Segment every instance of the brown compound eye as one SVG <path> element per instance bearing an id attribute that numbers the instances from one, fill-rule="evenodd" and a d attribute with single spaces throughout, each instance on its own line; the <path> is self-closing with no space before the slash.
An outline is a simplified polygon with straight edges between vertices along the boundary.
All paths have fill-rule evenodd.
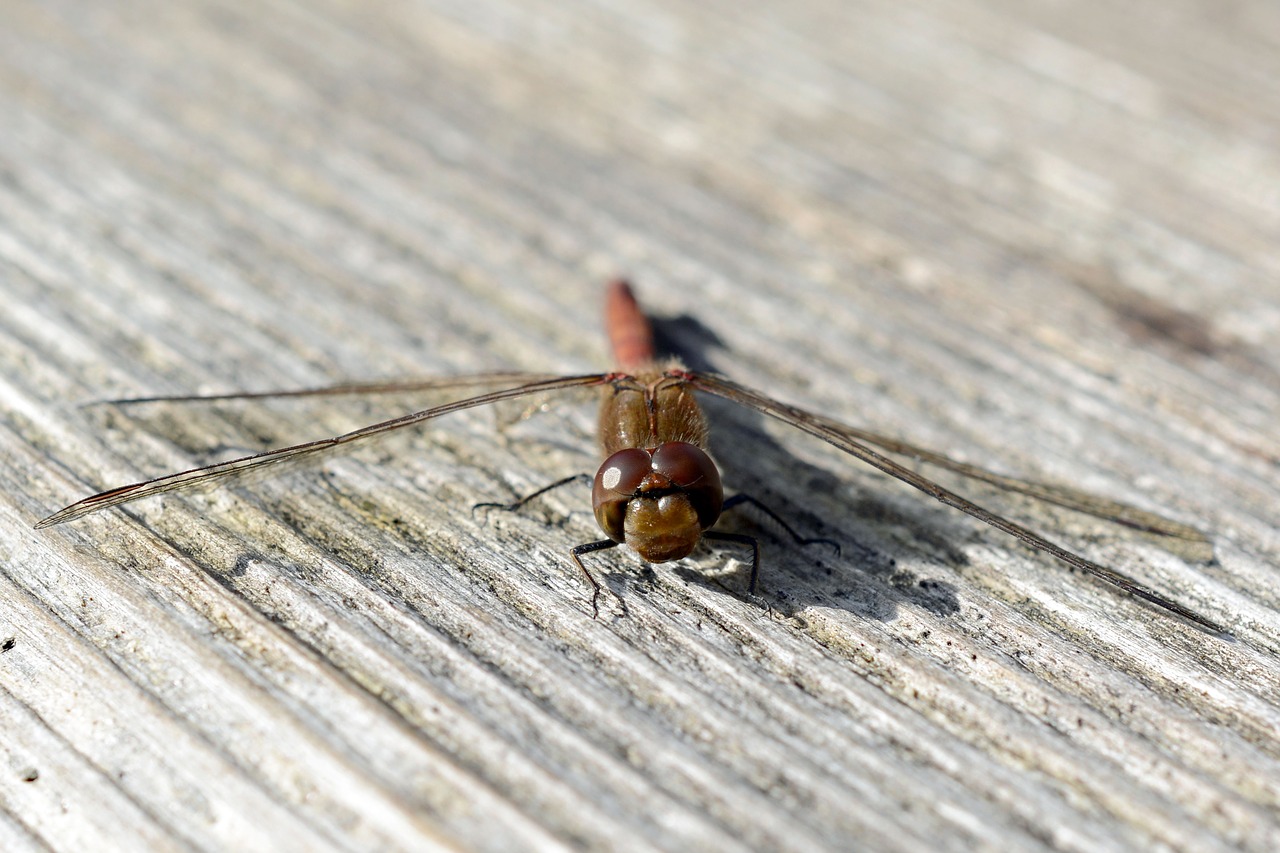
<path id="1" fill-rule="evenodd" d="M 624 524 L 627 503 L 639 489 L 642 482 L 651 472 L 653 459 L 647 451 L 637 448 L 629 448 L 618 451 L 606 459 L 597 472 L 593 485 L 593 507 L 596 518 L 602 530 L 612 539 L 619 542 L 625 541 Z"/>
<path id="2" fill-rule="evenodd" d="M 668 442 L 660 446 L 653 452 L 651 465 L 652 470 L 665 477 L 675 486 L 689 487 L 707 480 L 719 482 L 718 470 L 707 454 L 695 445 L 681 442 Z"/>
<path id="3" fill-rule="evenodd" d="M 717 467 L 707 454 L 697 446 L 681 442 L 669 442 L 660 446 L 652 453 L 652 469 L 678 487 L 687 495 L 697 514 L 699 523 L 704 530 L 710 527 L 719 517 L 723 504 L 723 489 Z"/>

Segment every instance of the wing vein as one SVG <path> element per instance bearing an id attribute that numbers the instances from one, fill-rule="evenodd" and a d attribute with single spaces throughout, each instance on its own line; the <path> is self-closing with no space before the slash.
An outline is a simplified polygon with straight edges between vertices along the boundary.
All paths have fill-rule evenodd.
<path id="1" fill-rule="evenodd" d="M 418 424 L 449 413 L 533 394 L 599 384 L 607 380 L 610 374 L 588 374 L 577 376 L 546 378 L 538 375 L 531 381 L 510 388 L 479 395 L 418 411 L 374 424 L 337 436 L 311 441 L 183 471 L 104 491 L 71 504 L 36 523 L 35 527 L 39 529 L 70 521 L 104 509 L 170 491 L 191 487 L 255 469 L 284 459 L 300 457 Z M 526 379 L 530 374 L 517 374 Z"/>

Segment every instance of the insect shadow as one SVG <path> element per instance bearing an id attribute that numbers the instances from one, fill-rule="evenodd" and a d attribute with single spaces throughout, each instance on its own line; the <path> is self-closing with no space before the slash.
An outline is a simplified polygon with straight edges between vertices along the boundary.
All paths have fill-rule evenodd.
<path id="1" fill-rule="evenodd" d="M 792 529 L 788 532 L 764 513 L 746 506 L 723 515 L 717 528 L 762 538 L 760 582 L 772 607 L 789 616 L 809 605 L 840 607 L 861 616 L 889 622 L 896 616 L 897 602 L 906 601 L 942 617 L 960 611 L 955 586 L 902 568 L 894 554 L 901 546 L 878 531 L 886 525 L 905 527 L 932 552 L 953 565 L 964 565 L 968 558 L 947 541 L 964 535 L 964 528 L 944 512 L 907 513 L 865 491 L 847 503 L 848 479 L 800 458 L 764 428 L 765 417 L 723 400 L 703 397 L 702 401 L 713 423 L 711 451 L 726 462 L 724 474 L 729 489 L 752 497 Z M 712 352 L 728 350 L 719 335 L 692 315 L 651 316 L 655 340 L 661 351 L 674 355 L 695 371 L 716 372 Z M 705 573 L 689 567 L 676 567 L 675 572 L 688 582 L 708 582 Z M 728 553 L 731 546 L 707 543 L 717 553 Z M 850 519 L 852 523 L 831 523 L 830 518 Z M 810 540 L 808 545 L 796 541 L 797 537 Z"/>

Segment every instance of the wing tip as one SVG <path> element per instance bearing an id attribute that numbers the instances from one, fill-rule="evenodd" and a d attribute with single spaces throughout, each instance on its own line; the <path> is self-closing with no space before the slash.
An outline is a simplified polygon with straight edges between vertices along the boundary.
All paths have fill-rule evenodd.
<path id="1" fill-rule="evenodd" d="M 71 515 L 64 510 L 61 510 L 46 517 L 36 522 L 31 528 L 38 530 L 45 529 L 56 525 L 68 519 Z"/>

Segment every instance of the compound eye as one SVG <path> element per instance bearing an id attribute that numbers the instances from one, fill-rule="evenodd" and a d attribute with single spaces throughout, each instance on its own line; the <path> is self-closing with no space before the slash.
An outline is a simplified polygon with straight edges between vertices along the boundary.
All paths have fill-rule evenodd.
<path id="1" fill-rule="evenodd" d="M 653 453 L 652 468 L 682 490 L 696 511 L 702 530 L 711 527 L 719 517 L 723 504 L 723 490 L 718 469 L 708 455 L 695 445 L 679 442 L 670 442 L 660 446 Z"/>
<path id="2" fill-rule="evenodd" d="M 595 478 L 595 490 L 608 492 L 621 496 L 631 496 L 637 492 L 643 479 L 649 474 L 653 460 L 647 451 L 637 448 L 627 448 L 614 453 L 603 462 Z"/>
<path id="3" fill-rule="evenodd" d="M 601 529 L 613 540 L 620 542 L 625 540 L 624 524 L 627 504 L 640 488 L 641 483 L 651 470 L 652 459 L 647 451 L 637 448 L 629 448 L 618 451 L 606 459 L 595 476 L 593 486 L 593 510 Z"/>
<path id="4" fill-rule="evenodd" d="M 695 445 L 681 442 L 668 442 L 658 447 L 653 453 L 651 466 L 654 471 L 664 476 L 675 485 L 684 488 L 705 482 L 719 484 L 719 473 L 715 465 L 706 453 Z"/>

